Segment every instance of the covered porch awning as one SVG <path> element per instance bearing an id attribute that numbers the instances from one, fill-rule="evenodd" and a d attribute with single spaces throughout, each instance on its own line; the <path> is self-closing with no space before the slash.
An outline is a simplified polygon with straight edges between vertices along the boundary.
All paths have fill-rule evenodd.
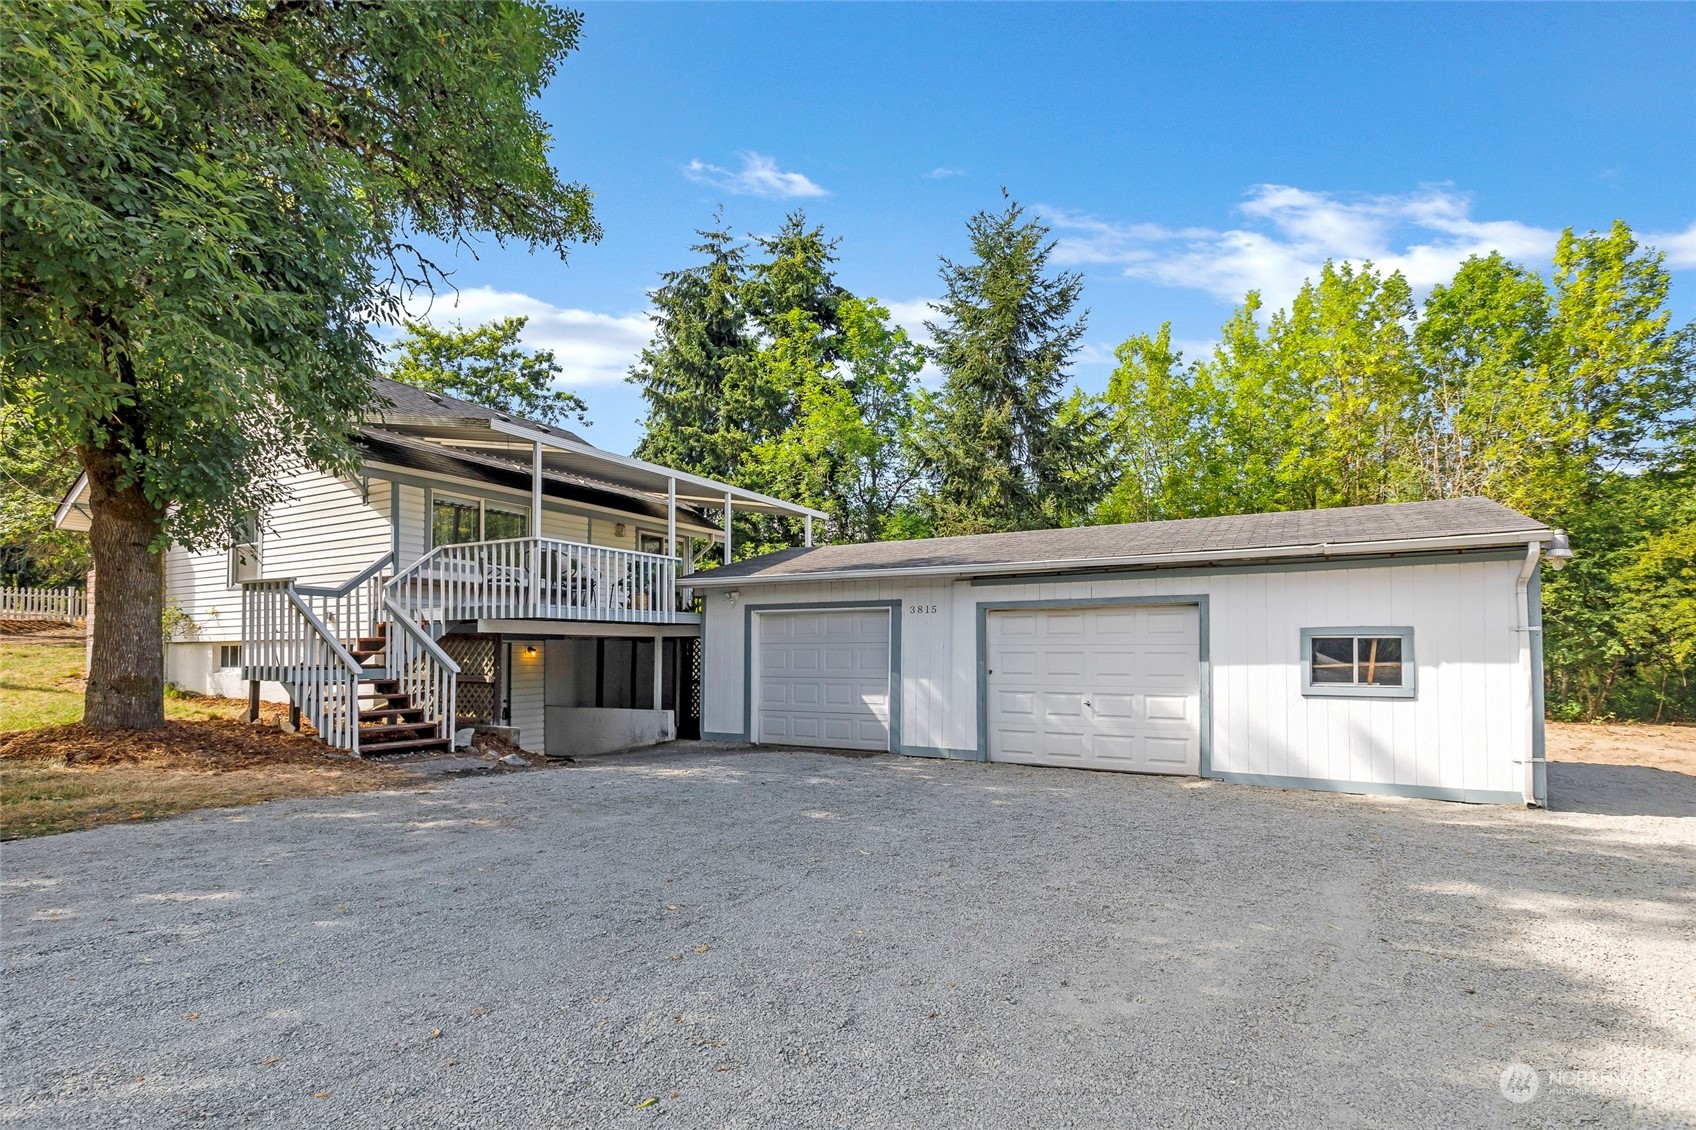
<path id="1" fill-rule="evenodd" d="M 828 517 L 822 511 L 717 480 L 599 449 L 562 430 L 517 420 L 407 416 L 390 413 L 382 421 L 382 428 L 454 448 L 517 461 L 527 455 L 532 467 L 534 527 L 539 529 L 540 485 L 544 472 L 560 472 L 666 500 L 668 517 L 668 553 L 675 553 L 676 507 L 681 504 L 722 510 L 724 516 L 723 545 L 725 562 L 731 560 L 731 516 L 735 510 L 804 520 L 806 544 L 812 545 L 814 520 Z"/>

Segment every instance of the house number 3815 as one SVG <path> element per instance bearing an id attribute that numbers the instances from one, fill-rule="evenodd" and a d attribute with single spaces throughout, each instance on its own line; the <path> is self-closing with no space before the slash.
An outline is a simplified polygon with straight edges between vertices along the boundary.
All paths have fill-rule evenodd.
<path id="1" fill-rule="evenodd" d="M 913 604 L 908 606 L 907 611 L 911 614 L 933 614 L 938 612 L 938 605 L 934 604 Z"/>

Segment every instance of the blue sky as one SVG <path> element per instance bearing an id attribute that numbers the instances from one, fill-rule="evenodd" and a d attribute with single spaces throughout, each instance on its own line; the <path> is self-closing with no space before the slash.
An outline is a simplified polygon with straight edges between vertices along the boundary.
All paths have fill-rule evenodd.
<path id="1" fill-rule="evenodd" d="M 1053 224 L 1061 262 L 1084 273 L 1090 332 L 1075 377 L 1087 389 L 1104 387 L 1116 343 L 1171 320 L 1176 338 L 1202 349 L 1251 285 L 1278 304 L 1328 256 L 1400 267 L 1420 289 L 1446 277 L 1466 254 L 1494 248 L 1543 269 L 1561 227 L 1605 227 L 1617 216 L 1669 254 L 1680 320 L 1696 312 L 1696 5 L 777 5 L 588 4 L 582 48 L 560 71 L 540 104 L 556 133 L 555 166 L 593 189 L 605 239 L 559 259 L 486 243 L 453 259 L 460 297 L 440 296 L 429 316 L 437 321 L 531 314 L 528 342 L 554 349 L 591 409 L 590 441 L 625 452 L 640 438 L 641 398 L 621 376 L 647 337 L 646 295 L 663 271 L 692 263 L 688 246 L 719 204 L 735 231 L 770 232 L 796 206 L 841 238 L 839 280 L 853 291 L 881 299 L 915 332 L 937 288 L 937 256 L 964 254 L 964 220 L 1008 191 Z"/>

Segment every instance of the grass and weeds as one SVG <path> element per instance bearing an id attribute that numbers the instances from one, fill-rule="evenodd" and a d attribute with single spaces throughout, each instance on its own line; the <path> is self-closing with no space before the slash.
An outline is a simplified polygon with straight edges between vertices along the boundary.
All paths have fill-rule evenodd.
<path id="1" fill-rule="evenodd" d="M 0 641 L 0 840 L 51 834 L 124 821 L 155 819 L 200 809 L 404 786 L 418 779 L 401 767 L 365 762 L 334 753 L 309 736 L 280 733 L 275 725 L 284 707 L 265 703 L 260 725 L 239 721 L 245 702 L 177 693 L 166 696 L 167 726 L 150 731 L 96 731 L 81 725 L 84 651 L 80 642 Z"/>

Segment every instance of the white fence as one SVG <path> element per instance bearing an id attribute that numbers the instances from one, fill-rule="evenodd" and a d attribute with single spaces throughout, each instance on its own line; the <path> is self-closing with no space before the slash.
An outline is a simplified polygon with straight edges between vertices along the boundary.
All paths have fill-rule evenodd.
<path id="1" fill-rule="evenodd" d="M 60 589 L 21 588 L 0 588 L 0 620 L 36 620 L 72 623 L 86 617 L 86 593 L 80 589 L 67 587 Z"/>

